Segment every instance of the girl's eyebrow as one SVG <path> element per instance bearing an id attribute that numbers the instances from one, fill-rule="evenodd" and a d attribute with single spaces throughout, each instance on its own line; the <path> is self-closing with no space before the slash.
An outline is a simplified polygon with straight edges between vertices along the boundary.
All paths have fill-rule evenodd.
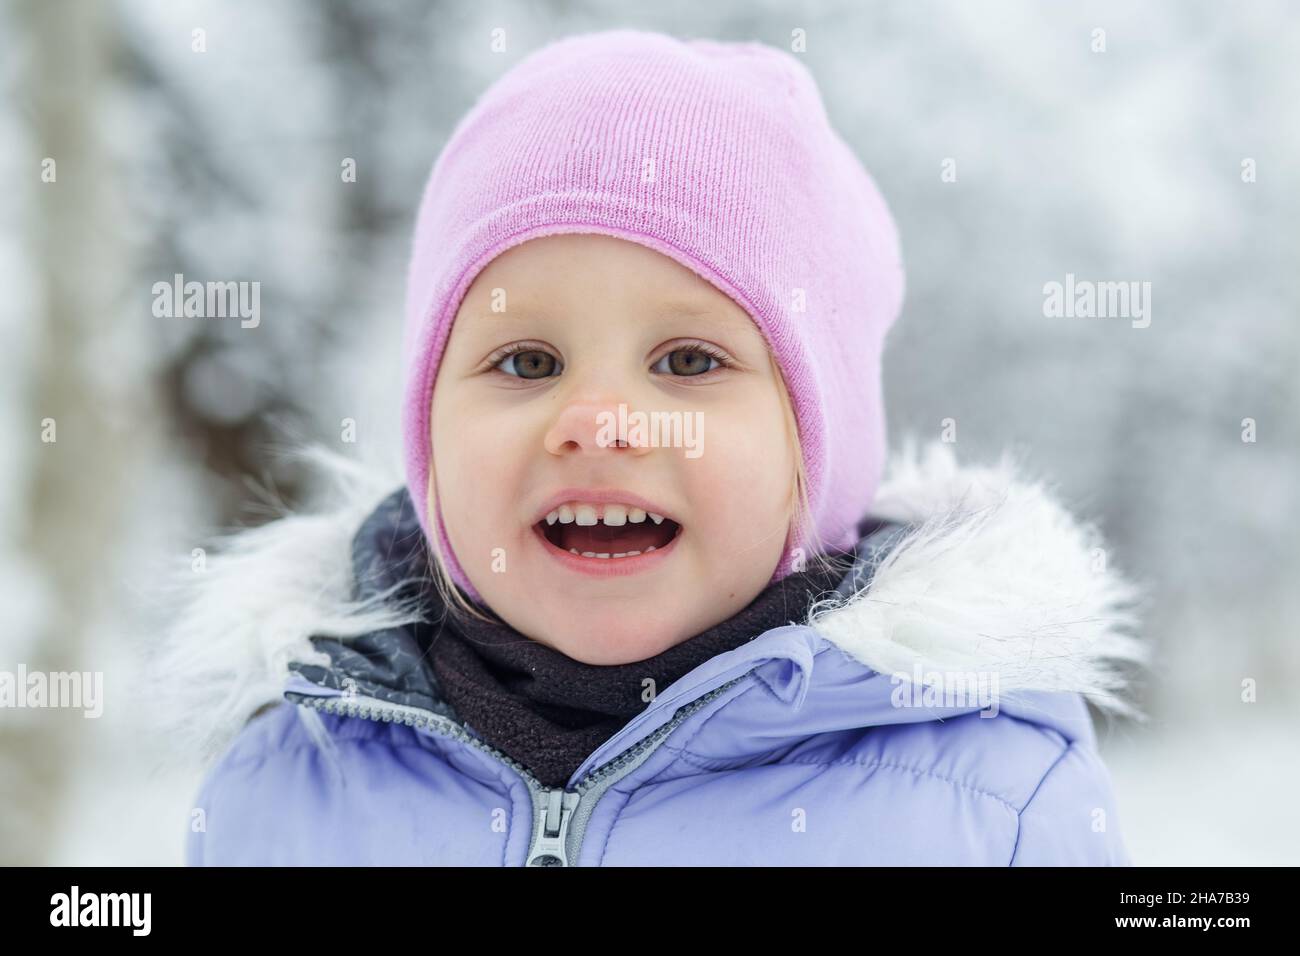
<path id="1" fill-rule="evenodd" d="M 543 310 L 519 306 L 510 305 L 503 311 L 494 311 L 490 308 L 473 310 L 472 315 L 488 320 L 517 320 L 521 321 L 531 319 L 544 320 L 549 318 L 548 313 Z"/>
<path id="2" fill-rule="evenodd" d="M 699 318 L 711 320 L 730 326 L 742 325 L 741 319 L 748 320 L 744 314 L 736 315 L 730 309 L 692 302 L 671 302 L 663 305 L 654 311 L 661 319 L 684 318 Z"/>
<path id="3" fill-rule="evenodd" d="M 705 304 L 689 300 L 669 300 L 660 304 L 656 311 L 662 314 L 673 314 L 702 315 L 716 311 Z"/>

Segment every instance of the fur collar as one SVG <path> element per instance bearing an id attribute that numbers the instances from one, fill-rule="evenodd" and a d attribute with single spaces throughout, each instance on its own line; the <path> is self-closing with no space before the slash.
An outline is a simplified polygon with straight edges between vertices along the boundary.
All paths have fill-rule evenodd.
<path id="1" fill-rule="evenodd" d="M 1077 691 L 1102 710 L 1140 718 L 1137 708 L 1124 697 L 1133 670 L 1147 662 L 1147 646 L 1133 635 L 1138 589 L 1115 569 L 1095 527 L 1074 518 L 1043 482 L 1028 478 L 1007 453 L 995 466 L 959 466 L 950 445 L 935 442 L 920 450 L 910 441 L 891 460 L 871 513 L 908 526 L 876 566 L 868 586 L 849 596 L 817 604 L 810 612 L 808 624 L 862 664 L 881 672 L 997 670 L 1002 693 L 1031 690 Z M 156 718 L 180 753 L 207 759 L 221 751 L 257 707 L 281 700 L 290 661 L 328 665 L 330 659 L 308 640 L 313 633 L 349 637 L 414 621 L 417 610 L 377 598 L 354 600 L 351 546 L 356 529 L 384 497 L 403 482 L 398 468 L 360 464 L 318 447 L 304 452 L 331 481 L 330 505 L 321 511 L 294 514 L 222 537 L 204 566 L 187 565 L 172 576 L 173 626 L 155 663 Z"/>

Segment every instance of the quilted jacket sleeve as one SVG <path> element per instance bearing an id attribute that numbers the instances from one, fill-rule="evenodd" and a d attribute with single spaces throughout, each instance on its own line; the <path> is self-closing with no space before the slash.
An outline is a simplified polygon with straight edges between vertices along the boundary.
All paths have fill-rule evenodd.
<path id="1" fill-rule="evenodd" d="M 1072 742 L 1045 775 L 1019 815 L 1019 831 L 1010 866 L 1132 866 L 1119 827 L 1115 798 L 1109 773 L 1097 752 L 1089 745 Z"/>
<path id="2" fill-rule="evenodd" d="M 184 854 L 185 866 L 206 866 L 240 862 L 256 848 L 262 847 L 251 855 L 262 853 L 273 833 L 262 832 L 269 826 L 284 795 L 274 792 L 274 777 L 260 772 L 268 756 L 283 751 L 297 732 L 294 705 L 281 703 L 276 706 L 260 710 L 252 716 L 204 776 L 192 807 Z"/>

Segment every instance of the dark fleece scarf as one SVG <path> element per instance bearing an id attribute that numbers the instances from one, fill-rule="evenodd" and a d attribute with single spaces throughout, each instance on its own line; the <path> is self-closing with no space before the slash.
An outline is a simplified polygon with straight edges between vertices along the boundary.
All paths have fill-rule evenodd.
<path id="1" fill-rule="evenodd" d="M 573 660 L 561 652 L 522 635 L 479 604 L 494 624 L 448 612 L 428 655 L 441 690 L 463 721 L 488 743 L 529 768 L 548 787 L 563 787 L 584 760 L 648 705 L 642 698 L 647 677 L 658 693 L 707 660 L 746 643 L 769 629 L 802 621 L 812 602 L 837 586 L 851 566 L 846 555 L 836 555 L 828 569 L 818 565 L 770 584 L 740 613 L 646 660 L 621 665 L 593 665 Z"/>

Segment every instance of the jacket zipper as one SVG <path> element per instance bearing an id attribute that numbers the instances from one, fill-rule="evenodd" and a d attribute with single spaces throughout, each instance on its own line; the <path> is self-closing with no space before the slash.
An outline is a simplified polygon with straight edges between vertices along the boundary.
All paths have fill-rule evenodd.
<path id="1" fill-rule="evenodd" d="M 329 714 L 396 723 L 429 730 L 478 749 L 513 769 L 525 782 L 533 801 L 533 827 L 525 866 L 571 866 L 577 858 L 587 826 L 596 805 L 608 789 L 647 760 L 672 731 L 696 711 L 757 669 L 757 666 L 678 708 L 670 720 L 605 763 L 584 775 L 571 790 L 566 787 L 548 788 L 521 763 L 469 733 L 462 725 L 451 719 L 417 707 L 390 703 L 366 696 L 321 697 L 288 690 L 284 696 L 293 701 Z"/>

